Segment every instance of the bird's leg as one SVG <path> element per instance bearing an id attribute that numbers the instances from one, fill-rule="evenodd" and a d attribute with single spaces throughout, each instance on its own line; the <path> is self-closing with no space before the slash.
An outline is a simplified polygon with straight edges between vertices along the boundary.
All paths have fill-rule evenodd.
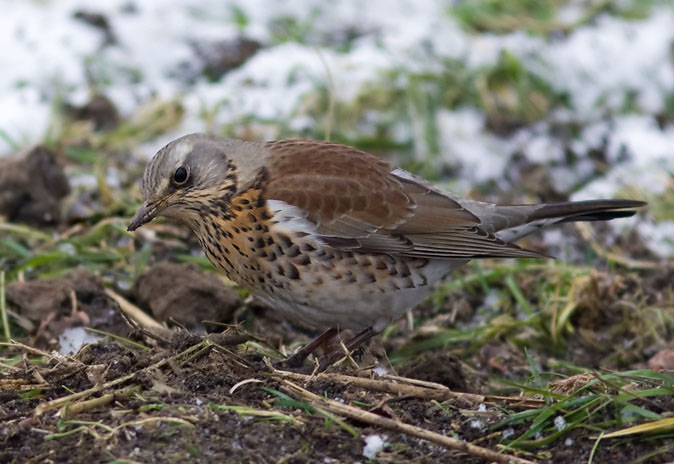
<path id="1" fill-rule="evenodd" d="M 368 328 L 359 333 L 345 343 L 344 346 L 348 353 L 343 352 L 341 345 L 333 345 L 332 349 L 319 359 L 319 366 L 316 372 L 322 372 L 347 354 L 351 352 L 367 341 L 378 333 L 371 327 Z"/>
<path id="2" fill-rule="evenodd" d="M 330 328 L 285 360 L 280 363 L 281 366 L 289 368 L 298 368 L 303 366 L 304 362 L 310 354 L 311 354 L 317 349 L 322 346 L 327 346 L 333 338 L 334 339 L 338 332 L 336 328 Z"/>

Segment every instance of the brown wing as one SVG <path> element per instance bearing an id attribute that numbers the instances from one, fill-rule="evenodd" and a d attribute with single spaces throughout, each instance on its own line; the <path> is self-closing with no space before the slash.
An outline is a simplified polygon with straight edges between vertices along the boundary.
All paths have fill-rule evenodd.
<path id="1" fill-rule="evenodd" d="M 408 178 L 392 175 L 393 168 L 388 163 L 369 154 L 344 145 L 312 141 L 290 140 L 266 144 L 271 153 L 268 162 L 268 181 L 265 191 L 267 199 L 279 200 L 299 208 L 306 213 L 306 218 L 316 224 L 318 232 L 329 245 L 339 248 L 416 257 L 452 258 L 533 256 L 537 254 L 505 242 L 479 228 L 480 220 L 456 201 L 437 191 Z"/>

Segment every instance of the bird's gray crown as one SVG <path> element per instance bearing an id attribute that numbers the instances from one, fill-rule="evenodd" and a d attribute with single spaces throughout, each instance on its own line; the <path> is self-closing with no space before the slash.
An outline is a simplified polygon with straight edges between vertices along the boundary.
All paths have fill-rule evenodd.
<path id="1" fill-rule="evenodd" d="M 216 186 L 225 178 L 228 167 L 228 160 L 241 160 L 255 155 L 254 144 L 234 139 L 229 139 L 210 134 L 197 133 L 184 136 L 171 142 L 157 152 L 146 168 L 142 184 L 143 196 L 146 201 L 159 198 L 167 194 L 172 187 L 172 180 L 177 168 L 184 167 L 189 172 L 188 187 L 205 189 Z"/>

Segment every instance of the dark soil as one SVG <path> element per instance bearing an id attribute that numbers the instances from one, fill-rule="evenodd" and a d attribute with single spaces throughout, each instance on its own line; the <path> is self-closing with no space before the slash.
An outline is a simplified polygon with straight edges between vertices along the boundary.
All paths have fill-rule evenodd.
<path id="1" fill-rule="evenodd" d="M 7 221 L 41 225 L 57 223 L 61 217 L 60 202 L 70 191 L 69 183 L 64 171 L 62 159 L 57 153 L 46 147 L 38 146 L 23 156 L 0 160 L 0 217 L 4 217 Z"/>
<path id="2" fill-rule="evenodd" d="M 0 462 L 106 462 L 123 459 L 139 462 L 364 462 L 364 438 L 374 434 L 383 436 L 388 445 L 376 455 L 379 462 L 485 462 L 481 459 L 410 436 L 355 421 L 346 421 L 357 431 L 358 437 L 323 416 L 303 409 L 302 403 L 285 404 L 272 391 L 284 392 L 283 383 L 264 362 L 256 340 L 241 345 L 247 334 L 216 336 L 210 346 L 186 361 L 175 356 L 203 340 L 178 329 L 167 344 L 156 344 L 152 350 L 142 350 L 107 341 L 85 347 L 73 358 L 56 356 L 42 365 L 25 362 L 17 371 L 4 373 L 0 378 Z M 445 435 L 461 438 L 494 450 L 503 439 L 500 433 L 490 428 L 505 417 L 496 403 L 478 413 L 479 405 L 452 399 L 441 404 L 424 398 L 388 394 L 318 376 L 314 381 L 308 377 L 301 385 L 320 396 L 363 407 L 378 414 Z M 95 277 L 87 271 L 77 270 L 62 278 L 9 285 L 7 298 L 22 316 L 35 321 L 43 332 L 33 337 L 33 345 L 53 348 L 54 331 L 72 324 L 93 325 L 114 306 Z M 142 306 L 153 293 L 164 307 L 181 306 L 194 318 L 181 320 L 187 325 L 210 312 L 197 313 L 198 308 L 234 307 L 239 297 L 225 290 L 220 280 L 188 266 L 160 264 L 138 278 L 134 293 Z M 401 376 L 445 384 L 457 392 L 485 393 L 484 376 L 464 367 L 458 359 L 443 351 L 426 353 L 397 368 Z M 587 462 L 595 439 L 594 434 L 575 431 L 526 457 L 544 462 Z M 133 373 L 137 376 L 105 391 L 116 393 L 112 402 L 70 413 L 61 407 L 38 414 L 35 409 L 54 399 L 86 390 Z M 595 450 L 595 462 L 628 462 L 668 442 L 656 439 L 649 441 L 611 440 Z M 488 370 L 504 373 L 503 360 L 519 365 L 526 363 L 503 345 L 490 345 L 478 352 Z M 591 288 L 609 307 L 630 285 L 616 289 L 611 282 L 599 279 Z M 244 414 L 220 407 L 243 406 L 264 412 L 276 411 L 285 415 L 272 420 Z M 258 311 L 258 323 L 270 333 L 286 331 Z M 657 413 L 674 409 L 672 397 L 658 397 Z M 118 323 L 105 326 L 112 331 L 129 333 L 116 310 L 112 316 Z M 344 365 L 331 370 L 351 375 L 375 376 Z M 585 324 L 609 324 L 601 310 Z M 663 462 L 674 457 L 671 449 L 649 462 Z M 373 355 L 368 349 L 360 363 L 364 366 Z M 77 316 L 73 316 L 72 291 L 76 297 Z M 49 319 L 48 331 L 36 321 Z M 147 369 L 168 358 L 168 363 Z M 144 340 L 137 332 L 131 339 Z M 515 426 L 515 435 L 525 431 Z M 231 392 L 233 386 L 249 380 Z M 84 400 L 101 396 L 97 392 Z"/>
<path id="3" fill-rule="evenodd" d="M 41 367 L 34 366 L 0 378 L 3 388 L 12 380 L 24 383 L 16 390 L 3 389 L 0 395 L 0 462 L 107 462 L 124 459 L 140 462 L 281 462 L 298 463 L 321 462 L 366 462 L 363 455 L 364 437 L 373 434 L 384 435 L 388 446 L 376 456 L 379 462 L 480 462 L 484 461 L 417 438 L 355 422 L 350 423 L 360 434 L 356 437 L 321 415 L 302 412 L 297 405 L 283 406 L 269 390 L 283 391 L 283 386 L 264 364 L 259 355 L 246 350 L 245 346 L 214 346 L 186 362 L 173 361 L 155 369 L 145 368 L 202 341 L 195 337 L 179 331 L 169 345 L 155 351 L 136 350 L 114 343 L 101 343 L 85 347 L 73 359 L 55 358 Z M 318 395 L 344 402 L 359 402 L 364 408 L 426 429 L 480 443 L 495 450 L 501 438 L 488 427 L 503 418 L 497 406 L 491 404 L 481 415 L 461 402 L 445 402 L 442 407 L 423 398 L 390 395 L 320 378 L 303 385 Z M 50 400 L 84 390 L 134 372 L 140 372 L 136 377 L 119 386 L 113 402 L 63 417 L 66 410 L 61 408 L 36 415 L 35 408 Z M 560 440 L 530 456 L 545 462 L 586 462 L 595 438 L 593 434 L 574 431 L 564 440 Z M 625 462 L 667 443 L 656 439 L 650 442 L 611 441 L 596 450 L 595 462 Z M 446 375 L 447 369 L 441 359 L 425 360 L 403 368 L 409 373 L 417 372 L 423 365 L 423 377 L 430 378 Z M 223 406 L 246 406 L 262 411 L 278 411 L 295 420 L 266 420 L 219 408 Z M 674 400 L 660 398 L 659 408 L 663 411 L 674 409 Z M 36 372 L 47 382 L 41 388 L 29 389 L 36 382 Z M 674 457 L 672 450 L 650 462 L 664 462 Z M 229 390 L 239 382 L 252 379 L 256 382 L 240 385 L 232 394 Z M 356 370 L 340 368 L 342 372 L 354 375 Z M 215 341 L 226 344 L 228 337 L 219 337 Z M 124 386 L 135 390 L 124 393 Z"/>

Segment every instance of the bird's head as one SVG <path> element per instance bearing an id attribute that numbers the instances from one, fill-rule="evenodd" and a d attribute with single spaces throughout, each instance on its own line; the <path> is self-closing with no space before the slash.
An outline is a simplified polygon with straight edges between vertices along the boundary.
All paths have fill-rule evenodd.
<path id="1" fill-rule="evenodd" d="M 205 134 L 191 134 L 172 141 L 156 153 L 145 169 L 142 184 L 143 202 L 130 223 L 128 230 L 133 231 L 160 215 L 175 218 L 189 225 L 198 220 L 204 207 L 208 206 L 208 202 L 215 199 L 226 201 L 237 189 L 237 174 L 228 154 L 238 152 L 242 142 Z"/>

